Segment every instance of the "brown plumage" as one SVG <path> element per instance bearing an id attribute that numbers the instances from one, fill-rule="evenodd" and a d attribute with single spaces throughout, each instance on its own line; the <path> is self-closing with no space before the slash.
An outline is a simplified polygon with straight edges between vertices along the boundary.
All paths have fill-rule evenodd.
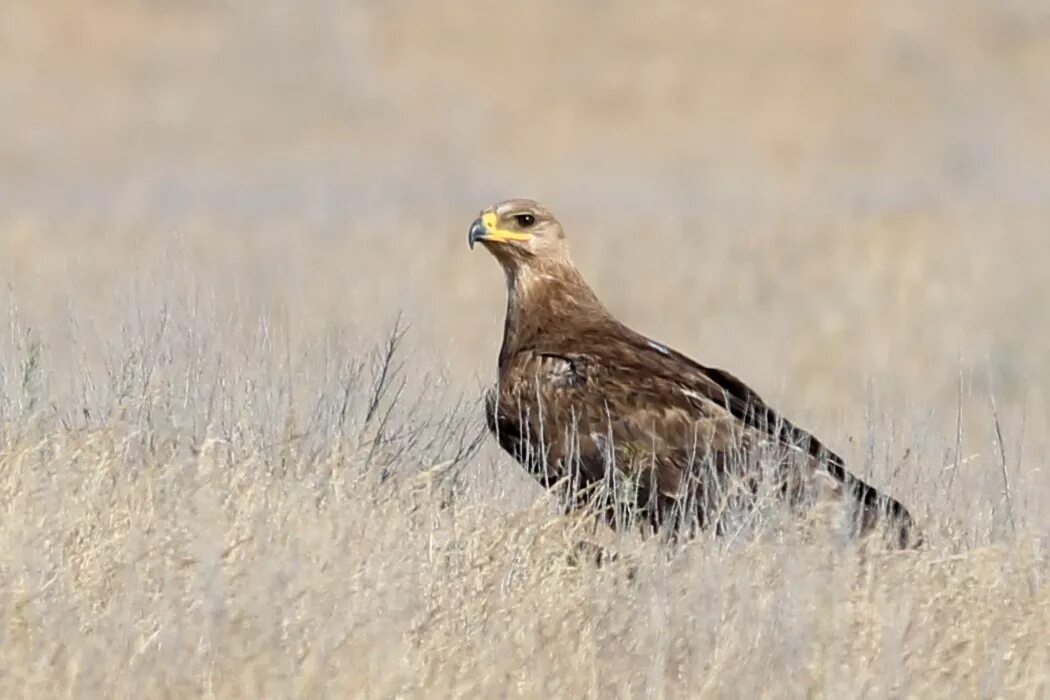
<path id="1" fill-rule="evenodd" d="M 899 545 L 917 544 L 919 537 L 907 509 L 846 471 L 842 460 L 811 435 L 782 418 L 745 384 L 727 372 L 705 366 L 622 325 L 606 310 L 572 263 L 562 227 L 549 211 L 532 200 L 514 199 L 486 209 L 469 230 L 469 245 L 479 242 L 501 263 L 507 281 L 508 299 L 503 341 L 498 360 L 498 382 L 486 399 L 487 422 L 500 444 L 546 487 L 559 489 L 568 507 L 594 506 L 614 527 L 634 520 L 674 529 L 712 526 L 724 532 L 729 514 L 759 507 L 770 498 L 801 512 L 827 502 L 844 506 L 853 533 L 865 535 L 883 521 Z"/>

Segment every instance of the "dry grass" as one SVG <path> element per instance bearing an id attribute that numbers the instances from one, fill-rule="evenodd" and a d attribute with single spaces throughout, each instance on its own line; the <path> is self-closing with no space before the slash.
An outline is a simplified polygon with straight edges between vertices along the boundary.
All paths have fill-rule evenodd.
<path id="1" fill-rule="evenodd" d="M 0 697 L 445 697 L 1046 697 L 1050 690 L 1050 477 L 1050 371 L 1046 367 L 1050 206 L 1050 22 L 1040 2 L 798 3 L 611 3 L 599 14 L 591 3 L 365 5 L 254 3 L 45 2 L 0 5 L 0 387 Z M 754 538 L 700 539 L 672 550 L 628 535 L 597 534 L 620 558 L 597 567 L 576 550 L 590 528 L 553 515 L 549 500 L 483 437 L 478 396 L 492 373 L 504 297 L 495 263 L 465 250 L 465 228 L 478 208 L 506 195 L 536 195 L 566 221 L 579 264 L 610 306 L 628 322 L 712 364 L 732 369 L 846 456 L 853 468 L 915 509 L 930 545 L 917 553 L 862 552 L 836 539 L 812 542 L 771 526 Z M 390 334 L 400 312 L 408 331 Z"/>
<path id="2" fill-rule="evenodd" d="M 490 472 L 474 453 L 481 432 L 476 403 L 459 403 L 439 377 L 414 377 L 388 343 L 366 353 L 334 340 L 296 353 L 281 332 L 260 327 L 245 344 L 210 348 L 211 333 L 174 311 L 127 329 L 105 372 L 80 374 L 81 392 L 51 403 L 46 355 L 31 338 L 4 352 L 4 442 L 0 451 L 0 575 L 4 584 L 4 694 L 155 697 L 212 694 L 221 697 L 348 695 L 528 696 L 947 695 L 1038 697 L 1047 690 L 1050 561 L 1025 512 L 1021 533 L 1004 530 L 986 504 L 956 530 L 934 511 L 925 519 L 934 545 L 919 553 L 861 552 L 839 540 L 803 542 L 776 530 L 751 541 L 703 538 L 670 552 L 652 541 L 605 535 L 622 558 L 598 567 L 576 556 L 576 544 L 591 537 L 581 524 L 552 516 L 546 500 L 503 471 Z M 981 503 L 988 494 L 965 490 L 963 502 Z"/>

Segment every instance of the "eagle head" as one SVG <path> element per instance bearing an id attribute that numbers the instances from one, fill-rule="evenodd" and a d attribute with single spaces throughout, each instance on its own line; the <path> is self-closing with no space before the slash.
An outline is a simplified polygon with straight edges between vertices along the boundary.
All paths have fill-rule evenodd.
<path id="1" fill-rule="evenodd" d="M 540 261 L 568 261 L 568 250 L 563 229 L 551 212 L 537 202 L 527 199 L 510 199 L 494 205 L 483 211 L 470 227 L 468 235 L 468 243 L 471 248 L 479 241 L 506 267 L 515 267 L 534 264 Z"/>

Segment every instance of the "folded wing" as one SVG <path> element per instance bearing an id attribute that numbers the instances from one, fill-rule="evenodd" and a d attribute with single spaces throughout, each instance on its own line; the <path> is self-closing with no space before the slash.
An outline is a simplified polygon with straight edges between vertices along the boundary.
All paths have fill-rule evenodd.
<path id="1" fill-rule="evenodd" d="M 617 333 L 583 333 L 565 342 L 550 338 L 541 346 L 524 349 L 509 358 L 501 374 L 501 382 L 488 401 L 489 425 L 503 446 L 547 487 L 565 487 L 574 506 L 595 502 L 609 517 L 620 517 L 627 506 L 659 526 L 672 517 L 703 526 L 720 523 L 719 515 L 739 503 L 753 502 L 760 493 L 775 493 L 794 506 L 806 506 L 819 499 L 836 498 L 850 505 L 859 531 L 866 534 L 881 521 L 889 522 L 903 547 L 915 539 L 912 519 L 902 505 L 846 471 L 842 459 L 809 433 L 785 420 L 739 379 L 724 371 L 703 366 L 622 326 Z"/>

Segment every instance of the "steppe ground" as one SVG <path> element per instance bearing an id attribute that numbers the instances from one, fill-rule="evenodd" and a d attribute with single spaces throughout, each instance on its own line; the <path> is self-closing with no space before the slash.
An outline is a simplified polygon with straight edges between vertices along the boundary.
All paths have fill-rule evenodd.
<path id="1" fill-rule="evenodd" d="M 1050 697 L 1050 5 L 1040 0 L 635 2 L 375 2 L 33 0 L 0 3 L 0 697 Z M 550 500 L 482 435 L 479 395 L 493 377 L 504 303 L 502 274 L 485 253 L 466 250 L 466 229 L 480 207 L 512 194 L 538 197 L 565 221 L 578 264 L 612 310 L 631 325 L 710 364 L 730 369 L 848 458 L 852 468 L 914 508 L 929 542 L 921 552 L 861 551 L 833 536 L 815 541 L 771 526 L 745 537 L 703 538 L 670 550 L 627 534 L 598 533 L 621 557 L 600 567 L 574 555 L 580 524 L 555 517 Z"/>

